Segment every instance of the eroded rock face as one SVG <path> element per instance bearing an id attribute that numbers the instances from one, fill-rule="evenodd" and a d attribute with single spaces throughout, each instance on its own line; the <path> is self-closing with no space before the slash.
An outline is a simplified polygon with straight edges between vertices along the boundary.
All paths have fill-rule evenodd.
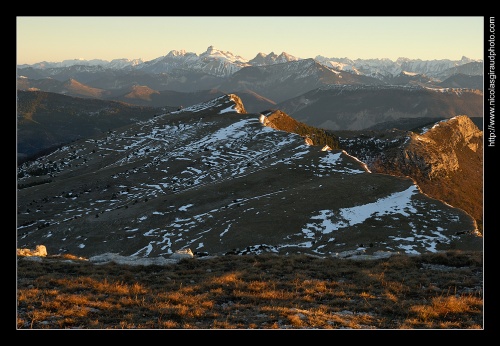
<path id="1" fill-rule="evenodd" d="M 482 138 L 483 134 L 471 120 L 469 117 L 462 115 L 443 122 L 439 122 L 422 134 L 411 133 L 406 146 L 403 150 L 401 156 L 396 156 L 394 162 L 403 173 L 411 173 L 416 167 L 425 178 L 432 179 L 442 177 L 446 177 L 460 168 L 460 161 L 459 156 L 463 154 L 464 150 L 470 150 L 478 155 L 482 156 Z"/>
<path id="2" fill-rule="evenodd" d="M 230 100 L 235 104 L 234 108 L 238 114 L 239 113 L 242 114 L 246 114 L 247 112 L 245 109 L 245 108 L 242 101 L 237 95 L 233 94 L 229 94 Z"/>
<path id="3" fill-rule="evenodd" d="M 315 128 L 299 122 L 280 110 L 272 110 L 270 111 L 264 112 L 260 115 L 259 120 L 264 126 L 272 128 L 279 131 L 284 131 L 298 134 L 303 137 L 306 145 L 319 145 L 326 146 L 331 149 L 334 148 L 338 148 L 338 139 L 333 134 L 327 134 L 324 130 Z"/>
<path id="4" fill-rule="evenodd" d="M 397 170 L 406 175 L 416 176 L 421 175 L 427 179 L 431 179 L 439 177 L 446 177 L 449 172 L 455 172 L 459 167 L 458 159 L 453 148 L 443 148 L 431 138 L 413 133 L 411 132 L 407 146 L 402 150 L 400 155 L 396 155 L 391 163 L 392 163 Z"/>
<path id="5" fill-rule="evenodd" d="M 441 121 L 415 132 L 394 130 L 380 131 L 371 131 L 368 135 L 363 132 L 356 132 L 341 140 L 341 145 L 352 155 L 367 163 L 368 167 L 372 172 L 411 177 L 423 192 L 432 197 L 442 200 L 467 212 L 475 218 L 482 234 L 483 150 L 483 133 L 472 121 L 467 115 L 460 115 L 447 120 Z"/>

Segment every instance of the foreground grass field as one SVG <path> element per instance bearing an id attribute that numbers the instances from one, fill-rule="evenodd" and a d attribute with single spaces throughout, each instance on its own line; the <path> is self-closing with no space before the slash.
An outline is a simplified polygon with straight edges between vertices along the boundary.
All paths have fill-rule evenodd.
<path id="1" fill-rule="evenodd" d="M 176 264 L 160 266 L 130 266 L 111 263 L 98 265 L 70 256 L 49 256 L 42 258 L 17 257 L 17 329 L 355 329 L 483 329 L 483 254 L 479 252 L 451 252 L 417 256 L 395 255 L 389 258 L 373 260 L 354 260 L 334 258 L 319 258 L 303 255 L 278 256 L 274 255 L 222 256 L 213 258 L 185 259 Z"/>

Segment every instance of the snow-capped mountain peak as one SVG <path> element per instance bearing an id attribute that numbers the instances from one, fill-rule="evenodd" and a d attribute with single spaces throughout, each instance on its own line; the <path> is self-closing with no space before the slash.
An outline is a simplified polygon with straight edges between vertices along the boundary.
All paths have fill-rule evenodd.
<path id="1" fill-rule="evenodd" d="M 165 56 L 168 57 L 173 57 L 184 56 L 186 55 L 186 51 L 184 50 L 172 50 Z"/>
<path id="2" fill-rule="evenodd" d="M 222 51 L 217 49 L 213 46 L 209 46 L 205 52 L 201 54 L 200 53 L 200 58 L 205 59 L 215 59 L 227 61 L 233 63 L 246 63 L 249 61 L 248 60 L 238 55 L 234 55 L 234 54 L 228 51 Z"/>
<path id="3" fill-rule="evenodd" d="M 253 66 L 258 66 L 271 65 L 275 64 L 288 62 L 301 60 L 301 59 L 293 56 L 283 51 L 279 56 L 273 52 L 272 52 L 267 55 L 261 52 L 259 52 L 253 59 L 248 62 Z"/>

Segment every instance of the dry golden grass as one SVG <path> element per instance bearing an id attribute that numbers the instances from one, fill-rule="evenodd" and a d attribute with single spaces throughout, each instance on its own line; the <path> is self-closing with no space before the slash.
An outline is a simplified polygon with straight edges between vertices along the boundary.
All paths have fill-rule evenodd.
<path id="1" fill-rule="evenodd" d="M 483 262 L 482 253 L 447 252 L 417 256 L 396 255 L 386 259 L 370 260 L 322 259 L 304 255 L 281 256 L 271 255 L 247 256 L 224 256 L 207 259 L 184 259 L 177 264 L 161 266 L 131 266 L 114 264 L 96 265 L 79 258 L 49 256 L 39 261 L 19 257 L 17 272 L 17 329 L 289 329 L 483 329 Z"/>

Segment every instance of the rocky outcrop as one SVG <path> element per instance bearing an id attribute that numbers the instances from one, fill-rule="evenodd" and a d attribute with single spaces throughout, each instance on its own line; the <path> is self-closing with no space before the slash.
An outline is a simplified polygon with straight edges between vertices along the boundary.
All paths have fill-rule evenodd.
<path id="1" fill-rule="evenodd" d="M 102 264 L 113 263 L 131 265 L 141 265 L 145 266 L 150 265 L 160 265 L 175 264 L 179 262 L 180 260 L 194 258 L 194 255 L 191 249 L 183 249 L 175 251 L 169 258 L 159 257 L 152 257 L 124 256 L 114 253 L 106 253 L 90 257 L 88 260 L 82 257 L 78 257 L 71 255 L 65 255 L 57 254 L 48 256 L 47 250 L 44 245 L 37 245 L 35 250 L 25 248 L 21 249 L 17 249 L 17 254 L 20 258 L 24 258 L 36 261 L 40 261 L 44 258 L 56 259 L 59 258 L 67 260 L 76 263 L 74 260 L 84 260 L 97 265 Z"/>
<path id="2" fill-rule="evenodd" d="M 472 121 L 467 115 L 460 115 L 447 120 L 440 121 L 418 131 L 388 131 L 372 132 L 368 135 L 361 133 L 353 134 L 347 139 L 341 139 L 341 146 L 352 155 L 367 163 L 368 167 L 372 172 L 411 177 L 425 194 L 459 208 L 465 211 L 475 218 L 479 230 L 482 234 L 483 196 L 483 133 Z"/>
<path id="3" fill-rule="evenodd" d="M 228 94 L 229 97 L 231 101 L 233 101 L 235 104 L 234 108 L 236 112 L 242 114 L 246 114 L 247 112 L 240 97 L 234 94 Z"/>
<path id="4" fill-rule="evenodd" d="M 278 130 L 290 132 L 296 132 L 300 124 L 300 123 L 285 113 L 279 110 L 273 110 L 271 111 L 263 112 L 260 117 L 260 122 L 264 125 Z"/>
<path id="5" fill-rule="evenodd" d="M 306 145 L 321 145 L 327 150 L 325 147 L 331 148 L 338 148 L 338 139 L 332 134 L 327 132 L 322 129 L 312 127 L 296 120 L 284 112 L 277 110 L 269 110 L 261 113 L 259 120 L 263 125 L 280 131 L 284 131 L 298 134 L 303 137 Z"/>
<path id="6" fill-rule="evenodd" d="M 174 264 L 178 262 L 183 259 L 194 258 L 194 254 L 192 253 L 191 249 L 181 249 L 183 250 L 178 250 L 171 254 L 169 258 L 165 258 L 161 256 L 148 258 L 149 257 L 127 256 L 122 256 L 118 254 L 114 253 L 106 253 L 90 257 L 89 260 L 91 263 L 98 264 L 104 264 L 112 262 L 119 264 L 134 265 L 141 265 L 145 266 L 150 265 L 161 265 Z"/>
<path id="7" fill-rule="evenodd" d="M 45 246 L 43 245 L 37 245 L 35 249 L 21 248 L 23 249 L 17 249 L 17 255 L 20 256 L 27 256 L 29 257 L 34 256 L 39 257 L 43 257 L 47 256 L 47 250 Z"/>
<path id="8" fill-rule="evenodd" d="M 392 155 L 387 155 L 384 164 L 385 167 L 378 166 L 376 170 L 387 171 L 399 171 L 401 174 L 426 179 L 446 178 L 460 170 L 461 164 L 468 165 L 468 156 L 474 156 L 478 159 L 482 159 L 482 140 L 483 132 L 479 130 L 469 117 L 462 115 L 448 120 L 436 123 L 432 128 L 423 130 L 422 133 L 409 132 L 407 141 L 399 150 L 392 153 Z"/>

